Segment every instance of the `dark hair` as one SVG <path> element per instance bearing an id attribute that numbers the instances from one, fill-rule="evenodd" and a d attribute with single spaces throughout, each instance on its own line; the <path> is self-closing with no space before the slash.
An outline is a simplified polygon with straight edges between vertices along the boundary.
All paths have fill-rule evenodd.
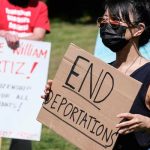
<path id="1" fill-rule="evenodd" d="M 134 24 L 137 24 L 141 22 L 145 24 L 145 29 L 141 36 L 140 37 L 139 42 L 139 46 L 142 46 L 149 42 L 150 36 L 150 0 L 106 0 L 106 8 L 108 8 L 110 15 L 115 18 L 122 18 L 127 24 L 132 25 L 133 25 L 129 17 L 129 13 L 133 14 L 134 20 Z"/>

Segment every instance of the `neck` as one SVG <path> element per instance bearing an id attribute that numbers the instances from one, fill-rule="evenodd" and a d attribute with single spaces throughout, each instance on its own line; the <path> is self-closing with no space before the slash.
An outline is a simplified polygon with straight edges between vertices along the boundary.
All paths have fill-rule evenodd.
<path id="1" fill-rule="evenodd" d="M 138 44 L 134 42 L 129 42 L 126 46 L 126 47 L 117 53 L 116 54 L 116 60 L 114 66 L 114 67 L 119 68 L 122 64 L 126 64 L 130 63 L 135 59 L 138 57 L 140 57 L 139 51 L 137 47 Z"/>

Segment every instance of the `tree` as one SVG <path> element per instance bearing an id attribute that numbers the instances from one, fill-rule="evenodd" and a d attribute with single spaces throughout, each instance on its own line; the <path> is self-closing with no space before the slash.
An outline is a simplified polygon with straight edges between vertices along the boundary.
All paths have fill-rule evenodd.
<path id="1" fill-rule="evenodd" d="M 94 1 L 88 0 L 47 0 L 47 2 L 49 10 L 49 14 L 50 18 L 58 18 L 63 19 L 67 21 L 76 22 L 76 20 L 86 15 L 91 17 L 91 21 L 95 21 L 98 16 L 102 16 L 103 10 L 104 12 L 103 5 L 103 1 L 97 0 L 92 0 Z"/>

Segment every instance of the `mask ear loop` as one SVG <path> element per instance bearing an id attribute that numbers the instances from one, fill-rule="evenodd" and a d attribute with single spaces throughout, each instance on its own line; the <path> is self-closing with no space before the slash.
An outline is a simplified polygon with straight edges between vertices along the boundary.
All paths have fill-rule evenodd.
<path id="1" fill-rule="evenodd" d="M 139 51 L 139 49 L 135 43 L 136 42 L 131 41 L 133 45 L 140 57 L 143 57 Z M 128 23 L 128 28 L 130 33 L 132 37 L 135 37 L 135 35 L 133 35 L 132 31 L 130 29 L 130 25 Z M 137 27 L 137 29 L 139 25 L 138 23 Z"/>

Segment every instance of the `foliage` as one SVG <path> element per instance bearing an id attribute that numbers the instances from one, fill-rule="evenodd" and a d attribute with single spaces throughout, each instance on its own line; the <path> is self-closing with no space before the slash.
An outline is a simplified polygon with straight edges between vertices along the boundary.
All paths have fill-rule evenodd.
<path id="1" fill-rule="evenodd" d="M 50 18 L 59 18 L 66 21 L 73 22 L 79 22 L 80 20 L 80 18 L 82 18 L 86 16 L 88 16 L 89 20 L 86 21 L 91 22 L 95 22 L 96 19 L 103 14 L 104 10 L 104 0 L 103 1 L 97 0 L 92 0 L 94 1 L 88 0 L 54 0 L 47 0 L 47 4 L 49 9 L 49 14 Z"/>

